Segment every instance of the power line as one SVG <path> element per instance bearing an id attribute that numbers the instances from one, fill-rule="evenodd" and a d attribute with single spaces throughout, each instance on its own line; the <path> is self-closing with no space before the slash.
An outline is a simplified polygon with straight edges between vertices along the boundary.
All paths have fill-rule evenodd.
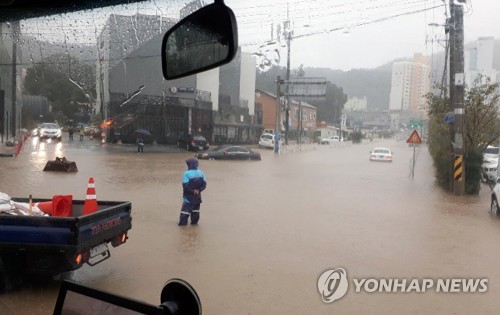
<path id="1" fill-rule="evenodd" d="M 419 13 L 438 8 L 443 6 L 444 5 L 440 5 L 434 7 L 407 12 L 402 13 L 376 19 L 371 21 L 358 23 L 351 26 L 356 27 L 372 24 L 381 22 L 385 21 L 399 17 Z M 343 29 L 343 27 L 339 27 L 341 28 L 335 28 L 328 30 L 324 31 L 320 31 L 302 35 L 294 36 L 293 39 L 298 38 L 307 37 L 324 33 L 337 31 Z"/>

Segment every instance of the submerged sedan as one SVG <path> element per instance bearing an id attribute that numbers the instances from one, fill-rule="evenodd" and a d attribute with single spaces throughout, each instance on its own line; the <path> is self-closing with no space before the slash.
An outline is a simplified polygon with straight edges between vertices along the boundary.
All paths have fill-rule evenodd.
<path id="1" fill-rule="evenodd" d="M 391 150 L 387 148 L 375 148 L 371 151 L 370 152 L 370 161 L 381 161 L 392 162 L 393 154 Z"/>
<path id="2" fill-rule="evenodd" d="M 202 152 L 195 154 L 198 159 L 217 160 L 261 160 L 261 156 L 260 153 L 243 146 L 220 146 L 213 150 Z"/>

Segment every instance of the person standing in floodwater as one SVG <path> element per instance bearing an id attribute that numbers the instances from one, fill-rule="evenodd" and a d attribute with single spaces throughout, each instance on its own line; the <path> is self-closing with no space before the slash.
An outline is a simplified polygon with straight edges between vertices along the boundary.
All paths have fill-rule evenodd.
<path id="1" fill-rule="evenodd" d="M 73 135 L 74 131 L 73 126 L 70 126 L 68 130 L 69 136 L 69 140 L 72 141 L 73 141 Z"/>
<path id="2" fill-rule="evenodd" d="M 179 226 L 187 226 L 188 218 L 191 217 L 191 225 L 197 225 L 200 217 L 200 205 L 202 202 L 201 192 L 206 189 L 207 183 L 205 175 L 202 171 L 198 169 L 199 161 L 195 158 L 191 158 L 185 161 L 186 162 L 188 169 L 184 174 L 182 183 L 183 189 L 183 202 L 180 215 Z"/>
<path id="3" fill-rule="evenodd" d="M 85 132 L 83 127 L 81 127 L 79 133 L 80 137 L 80 141 L 83 141 L 84 139 Z"/>

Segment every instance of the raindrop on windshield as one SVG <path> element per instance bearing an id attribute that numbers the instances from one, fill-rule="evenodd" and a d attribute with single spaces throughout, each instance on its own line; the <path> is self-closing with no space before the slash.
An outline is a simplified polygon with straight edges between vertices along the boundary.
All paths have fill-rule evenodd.
<path id="1" fill-rule="evenodd" d="M 256 53 L 252 54 L 256 59 L 257 69 L 262 72 L 266 72 L 274 66 L 278 66 L 280 62 L 280 47 L 279 43 L 275 42 L 269 42 L 260 46 Z"/>

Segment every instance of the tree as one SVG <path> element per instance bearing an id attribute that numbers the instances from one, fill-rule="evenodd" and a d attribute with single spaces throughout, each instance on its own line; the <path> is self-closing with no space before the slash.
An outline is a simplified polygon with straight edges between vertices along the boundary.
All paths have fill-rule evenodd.
<path id="1" fill-rule="evenodd" d="M 95 69 L 90 65 L 82 63 L 74 57 L 64 54 L 57 54 L 46 57 L 41 63 L 36 64 L 31 68 L 27 70 L 27 74 L 24 83 L 24 88 L 29 94 L 46 96 L 53 108 L 53 111 L 60 111 L 68 117 L 73 118 L 78 109 L 78 104 L 91 104 L 89 99 L 95 99 L 95 87 Z M 90 95 L 87 98 L 86 94 Z"/>
<path id="2" fill-rule="evenodd" d="M 286 76 L 286 68 L 282 67 L 274 66 L 264 73 L 256 69 L 256 88 L 259 89 L 270 92 L 274 94 L 276 93 L 276 82 L 277 76 L 280 76 L 283 81 Z"/>
<path id="3" fill-rule="evenodd" d="M 498 140 L 500 128 L 498 113 L 500 102 L 499 83 L 491 84 L 488 79 L 485 84 L 475 86 L 467 91 L 465 99 L 464 136 L 464 142 L 465 148 L 477 149 L 482 152 L 487 146 Z"/>
<path id="4" fill-rule="evenodd" d="M 296 77 L 304 77 L 305 75 L 305 73 L 304 68 L 302 63 L 298 68 L 293 70 L 293 76 Z"/>
<path id="5" fill-rule="evenodd" d="M 442 187 L 447 189 L 450 188 L 451 169 L 452 157 L 452 150 L 450 134 L 450 127 L 444 120 L 445 115 L 451 111 L 451 106 L 449 98 L 429 93 L 427 96 L 428 103 L 430 104 L 428 128 L 429 128 L 428 143 L 429 151 L 433 159 L 433 163 L 435 168 L 435 175 L 437 183 Z M 440 95 L 447 95 L 444 93 Z"/>
<path id="6" fill-rule="evenodd" d="M 499 84 L 492 84 L 488 81 L 484 84 L 476 85 L 466 91 L 464 102 L 465 109 L 463 135 L 464 140 L 465 188 L 466 194 L 475 194 L 479 193 L 483 159 L 482 152 L 489 145 L 497 141 L 500 134 L 500 121 L 498 117 L 498 112 L 500 103 Z M 443 187 L 452 187 L 452 144 L 449 124 L 444 122 L 445 115 L 453 113 L 449 98 L 443 97 L 446 93 L 435 94 L 429 93 L 427 99 L 430 108 L 429 115 L 429 150 L 433 159 L 436 170 L 436 181 Z"/>
<path id="7" fill-rule="evenodd" d="M 311 104 L 317 107 L 317 121 L 325 121 L 331 124 L 340 123 L 340 117 L 344 106 L 348 99 L 347 95 L 344 93 L 342 88 L 337 86 L 331 82 L 327 80 L 326 91 L 326 95 L 325 100 L 319 101 L 310 101 Z"/>

